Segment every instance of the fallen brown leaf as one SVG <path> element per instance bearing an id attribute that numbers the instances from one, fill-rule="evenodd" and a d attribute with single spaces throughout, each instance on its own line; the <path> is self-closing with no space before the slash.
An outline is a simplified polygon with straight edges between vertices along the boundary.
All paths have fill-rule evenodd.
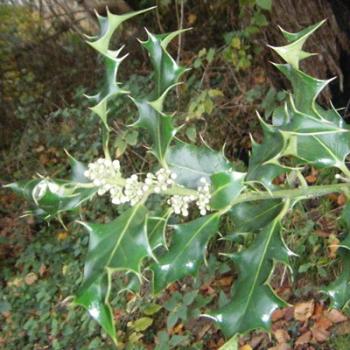
<path id="1" fill-rule="evenodd" d="M 239 348 L 239 350 L 253 350 L 253 348 L 248 344 L 245 345 Z"/>
<path id="2" fill-rule="evenodd" d="M 346 196 L 344 194 L 340 194 L 337 198 L 337 204 L 340 206 L 346 205 L 345 204 L 347 200 Z"/>
<path id="3" fill-rule="evenodd" d="M 274 311 L 271 318 L 272 320 L 272 322 L 274 322 L 278 320 L 279 320 L 285 316 L 285 309 L 278 309 Z"/>
<path id="4" fill-rule="evenodd" d="M 323 316 L 317 320 L 315 324 L 315 328 L 316 327 L 320 329 L 328 330 L 333 324 L 333 322 L 328 318 L 324 316 Z"/>
<path id="5" fill-rule="evenodd" d="M 279 344 L 273 347 L 268 348 L 268 350 L 290 350 L 292 349 L 289 344 L 283 343 L 284 344 Z"/>
<path id="6" fill-rule="evenodd" d="M 328 319 L 333 323 L 338 323 L 343 322 L 347 320 L 347 317 L 342 313 L 338 310 L 336 309 L 332 309 L 328 311 L 325 311 L 324 316 Z"/>
<path id="7" fill-rule="evenodd" d="M 296 346 L 301 345 L 307 344 L 311 341 L 311 337 L 312 335 L 311 331 L 308 331 L 297 338 L 295 344 Z"/>
<path id="8" fill-rule="evenodd" d="M 299 321 L 303 322 L 309 319 L 312 315 L 314 311 L 314 302 L 313 300 L 309 300 L 311 301 L 299 303 L 294 306 L 294 318 Z"/>
<path id="9" fill-rule="evenodd" d="M 274 335 L 276 339 L 279 344 L 287 343 L 290 339 L 290 337 L 287 331 L 283 329 L 278 329 L 272 333 L 274 334 Z"/>
<path id="10" fill-rule="evenodd" d="M 293 319 L 294 317 L 294 307 L 287 307 L 285 310 L 285 317 L 284 315 L 285 320 L 289 321 Z"/>
<path id="11" fill-rule="evenodd" d="M 333 330 L 336 335 L 343 335 L 350 334 L 350 321 L 346 321 L 339 324 L 336 324 Z"/>
<path id="12" fill-rule="evenodd" d="M 260 345 L 262 341 L 266 338 L 266 334 L 255 335 L 250 341 L 250 344 L 253 349 L 254 349 L 259 345 Z"/>
<path id="13" fill-rule="evenodd" d="M 24 280 L 27 285 L 31 285 L 35 283 L 38 279 L 38 277 L 34 272 L 30 272 L 32 273 L 29 273 L 25 276 Z"/>
<path id="14" fill-rule="evenodd" d="M 313 337 L 313 339 L 317 342 L 321 343 L 327 341 L 330 335 L 330 332 L 324 329 L 320 328 L 319 328 L 314 325 L 311 330 Z"/>
<path id="15" fill-rule="evenodd" d="M 337 255 L 337 253 L 339 246 L 340 242 L 339 239 L 332 234 L 329 238 L 328 241 L 328 250 L 329 254 L 328 254 L 330 258 L 335 259 Z"/>
<path id="16" fill-rule="evenodd" d="M 172 331 L 171 329 L 170 334 L 181 334 L 183 330 L 184 326 L 182 323 L 180 323 L 178 324 L 172 328 Z"/>
<path id="17" fill-rule="evenodd" d="M 227 276 L 223 277 L 214 282 L 215 287 L 216 286 L 223 287 L 231 286 L 233 281 L 233 277 L 231 276 Z"/>
<path id="18" fill-rule="evenodd" d="M 317 320 L 323 316 L 324 308 L 323 304 L 319 303 L 315 303 L 314 311 L 312 317 L 312 319 Z"/>

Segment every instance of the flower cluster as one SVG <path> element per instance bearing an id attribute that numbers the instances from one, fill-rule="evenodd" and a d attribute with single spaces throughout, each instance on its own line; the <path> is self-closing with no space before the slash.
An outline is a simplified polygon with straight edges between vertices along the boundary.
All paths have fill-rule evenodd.
<path id="1" fill-rule="evenodd" d="M 120 169 L 120 164 L 118 160 L 111 161 L 111 160 L 101 158 L 96 161 L 88 165 L 88 169 L 85 171 L 84 175 L 91 180 L 98 189 L 98 194 L 103 195 L 109 191 L 112 203 L 117 205 L 129 202 L 132 206 L 141 201 L 147 194 L 154 193 L 163 193 L 176 185 L 175 181 L 176 175 L 168 169 L 162 168 L 155 173 L 148 173 L 143 181 L 140 181 L 138 176 L 135 173 L 128 178 L 123 178 Z M 190 195 L 184 195 L 176 194 L 169 198 L 167 203 L 171 206 L 175 214 L 180 214 L 187 217 L 189 213 L 189 206 L 193 201 L 197 206 L 201 215 L 205 215 L 210 208 L 209 204 L 211 196 L 210 193 L 210 184 L 205 178 L 201 178 L 197 191 Z"/>
<path id="2" fill-rule="evenodd" d="M 210 185 L 206 179 L 207 178 L 201 178 L 200 180 L 200 184 L 197 189 L 198 194 L 196 204 L 198 206 L 201 215 L 205 215 L 210 208 L 209 203 L 211 198 L 210 191 Z"/>
<path id="3" fill-rule="evenodd" d="M 211 198 L 210 191 L 210 185 L 206 178 L 200 178 L 200 184 L 197 188 L 197 193 L 194 195 L 185 196 L 175 195 L 171 197 L 168 201 L 168 203 L 172 208 L 175 214 L 181 214 L 184 216 L 188 216 L 188 211 L 190 203 L 195 201 L 195 205 L 196 204 L 199 210 L 201 215 L 205 215 L 210 208 L 209 203 Z"/>
<path id="4" fill-rule="evenodd" d="M 189 204 L 195 200 L 197 198 L 194 196 L 187 196 L 173 195 L 168 201 L 168 203 L 172 208 L 175 214 L 180 214 L 186 217 L 189 213 L 188 211 L 189 207 Z"/>
<path id="5" fill-rule="evenodd" d="M 93 182 L 95 186 L 99 187 L 98 192 L 99 195 L 103 195 L 109 191 L 113 188 L 113 183 L 110 181 L 119 176 L 120 178 L 120 164 L 118 160 L 111 161 L 111 160 L 101 158 L 96 161 L 88 165 L 88 169 L 84 173 L 85 177 L 89 178 Z"/>

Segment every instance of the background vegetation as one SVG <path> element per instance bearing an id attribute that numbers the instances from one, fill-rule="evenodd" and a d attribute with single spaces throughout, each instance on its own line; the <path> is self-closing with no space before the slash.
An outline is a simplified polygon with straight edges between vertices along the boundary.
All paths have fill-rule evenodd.
<path id="1" fill-rule="evenodd" d="M 350 51 L 350 27 L 346 21 L 350 8 L 345 1 L 309 1 L 305 4 L 296 0 L 147 1 L 4 1 L 0 6 L 0 147 L 1 161 L 0 184 L 29 177 L 34 173 L 64 176 L 67 172 L 65 148 L 80 160 L 86 162 L 98 156 L 101 149 L 96 119 L 92 118 L 82 94 L 92 92 L 100 78 L 96 55 L 83 41 L 82 33 L 93 34 L 97 28 L 92 8 L 104 13 L 107 2 L 113 12 L 135 10 L 158 4 L 157 16 L 145 16 L 125 26 L 118 40 L 125 42 L 131 55 L 121 70 L 121 80 L 128 81 L 129 88 L 146 94 L 151 89 L 147 55 L 134 47 L 134 37 L 144 38 L 143 25 L 155 32 L 168 32 L 180 27 L 194 27 L 169 48 L 177 59 L 193 69 L 185 75 L 186 85 L 177 88 L 178 101 L 170 101 L 177 110 L 177 116 L 184 125 L 181 131 L 183 137 L 199 144 L 203 140 L 216 150 L 224 143 L 227 157 L 238 160 L 240 167 L 245 167 L 251 145 L 249 133 L 257 140 L 261 137 L 255 112 L 259 110 L 267 120 L 274 106 L 284 100 L 288 86 L 267 62 L 277 59 L 266 48 L 266 43 L 280 44 L 276 29 L 278 23 L 291 32 L 328 17 L 328 22 L 314 37 L 307 49 L 323 53 L 318 58 L 312 59 L 304 66 L 308 72 L 322 78 L 334 75 L 340 76 L 322 96 L 320 102 L 326 104 L 331 96 L 337 107 L 345 106 L 343 117 L 348 118 L 348 108 L 350 77 L 348 62 Z M 69 298 L 81 280 L 82 263 L 87 247 L 87 235 L 74 223 L 65 227 L 53 221 L 50 226 L 32 217 L 18 218 L 27 207 L 10 192 L 1 190 L 0 207 L 0 349 L 111 349 L 112 345 L 82 310 L 70 308 Z M 273 280 L 280 294 L 296 306 L 285 309 L 276 314 L 272 337 L 258 333 L 241 338 L 242 349 L 348 349 L 350 325 L 345 313 L 329 314 L 325 301 L 314 289 L 336 276 L 339 270 L 332 245 L 337 242 L 341 229 L 338 214 L 345 201 L 341 196 L 329 196 L 300 206 L 286 224 L 285 236 L 289 245 L 300 257 L 293 266 L 300 276 L 297 286 L 281 266 Z M 223 305 L 234 278 L 229 267 L 219 262 L 219 256 L 209 261 L 209 269 L 195 281 L 189 280 L 173 284 L 160 301 L 127 293 L 113 300 L 121 337 L 127 349 L 218 349 L 223 343 L 222 335 L 207 321 L 193 321 L 210 304 Z M 117 101 L 113 107 L 114 152 L 130 170 L 139 169 L 150 160 L 142 144 L 143 133 L 125 131 L 122 126 L 134 119 L 135 109 L 131 105 Z M 87 209 L 83 215 L 90 220 L 96 219 L 97 213 L 111 216 L 113 210 L 102 200 Z M 334 174 L 320 173 L 310 167 L 308 177 L 309 183 L 315 183 Z M 230 248 L 230 241 L 209 247 L 213 253 Z M 245 245 L 249 242 L 244 238 L 239 244 Z M 140 146 L 126 149 L 127 144 Z"/>

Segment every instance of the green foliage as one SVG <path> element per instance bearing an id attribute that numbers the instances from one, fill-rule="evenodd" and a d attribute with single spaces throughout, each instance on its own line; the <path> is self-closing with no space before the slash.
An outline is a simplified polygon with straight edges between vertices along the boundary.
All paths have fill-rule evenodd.
<path id="1" fill-rule="evenodd" d="M 120 57 L 121 49 L 113 50 L 110 46 L 110 39 L 121 23 L 147 10 L 119 16 L 107 12 L 107 17 L 98 17 L 101 29 L 100 34 L 88 42 L 104 58 L 106 77 L 100 93 L 88 98 L 94 105 L 92 109 L 100 119 L 102 127 L 104 159 L 89 164 L 89 169 L 80 180 L 32 180 L 9 185 L 34 202 L 39 210 L 50 216 L 74 209 L 88 199 L 109 192 L 114 203 L 120 204 L 117 218 L 105 223 L 80 222 L 89 233 L 89 245 L 84 270 L 84 278 L 74 302 L 84 307 L 116 344 L 117 332 L 109 299 L 116 271 L 137 279 L 133 287 L 117 284 L 116 291 L 120 293 L 126 289 L 139 290 L 150 274 L 151 291 L 158 294 L 176 281 L 191 276 L 196 277 L 206 257 L 208 243 L 215 240 L 222 222 L 229 216 L 233 221 L 234 234 L 249 234 L 251 241 L 248 247 L 238 252 L 233 242 L 231 253 L 224 255 L 227 262 L 235 266 L 238 274 L 229 297 L 221 296 L 219 310 L 205 312 L 217 325 L 236 347 L 236 335 L 255 329 L 269 330 L 272 311 L 286 304 L 273 290 L 269 282 L 277 261 L 289 266 L 292 253 L 281 236 L 283 218 L 300 200 L 336 192 L 349 193 L 350 173 L 345 162 L 350 152 L 350 128 L 333 107 L 328 111 L 317 104 L 316 98 L 329 81 L 318 80 L 299 70 L 299 61 L 310 55 L 301 50 L 304 42 L 320 24 L 310 27 L 299 33 L 282 32 L 290 43 L 282 48 L 273 48 L 287 63 L 274 65 L 291 81 L 292 89 L 286 102 L 273 110 L 272 125 L 260 119 L 264 135 L 262 143 L 253 142 L 252 153 L 246 173 L 239 172 L 224 155 L 205 146 L 196 146 L 174 139 L 177 128 L 174 116 L 164 111 L 166 97 L 174 89 L 185 69 L 177 64 L 167 51 L 168 45 L 181 31 L 159 35 L 147 32 L 149 38 L 141 44 L 149 55 L 154 71 L 154 89 L 149 97 L 140 98 L 116 82 L 117 69 L 124 57 Z M 111 100 L 128 95 L 138 108 L 138 118 L 129 128 L 143 128 L 148 136 L 150 152 L 158 162 L 142 182 L 136 174 L 124 178 L 118 161 L 113 162 L 110 156 L 108 111 Z M 333 168 L 342 173 L 344 183 L 321 184 L 308 187 L 300 169 L 311 165 L 318 168 Z M 195 301 L 196 293 L 176 294 L 163 306 L 170 312 L 167 322 L 170 329 L 179 320 L 186 320 L 188 315 L 187 307 Z M 344 268 L 339 280 L 326 289 L 334 306 L 343 307 L 349 299 L 347 290 L 349 271 Z M 153 321 L 147 314 L 130 324 L 136 344 L 141 332 L 150 328 Z M 169 342 L 166 348 L 175 347 L 187 339 L 182 337 L 168 339 L 166 335 L 159 334 L 159 345 Z M 256 5 L 264 9 L 270 9 L 271 1 L 257 1 Z M 230 40 L 234 48 L 240 49 L 241 41 L 234 36 Z M 345 263 L 348 258 L 349 246 L 345 238 L 343 245 Z M 255 25 L 265 25 L 263 17 L 256 15 Z M 189 208 L 194 203 L 198 209 Z M 223 235 L 232 232 L 219 232 Z"/>

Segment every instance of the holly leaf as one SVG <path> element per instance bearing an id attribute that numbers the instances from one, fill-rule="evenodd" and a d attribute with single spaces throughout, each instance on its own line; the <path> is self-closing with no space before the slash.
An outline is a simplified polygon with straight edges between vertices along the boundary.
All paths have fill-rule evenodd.
<path id="1" fill-rule="evenodd" d="M 259 231 L 275 218 L 276 218 L 281 211 L 284 203 L 280 200 L 265 200 L 263 201 L 257 201 L 241 203 L 234 206 L 230 209 L 229 214 L 234 224 L 235 232 L 239 232 L 243 233 L 248 232 L 255 232 Z"/>
<path id="2" fill-rule="evenodd" d="M 287 40 L 288 40 L 289 44 L 284 46 L 278 47 L 268 46 L 279 54 L 287 63 L 291 65 L 297 69 L 299 68 L 299 62 L 302 60 L 315 54 L 309 53 L 302 50 L 306 40 L 326 21 L 324 20 L 316 24 L 310 26 L 297 33 L 290 33 L 281 28 L 280 29 Z"/>
<path id="3" fill-rule="evenodd" d="M 167 46 L 175 37 L 183 32 L 183 30 L 178 31 L 167 34 L 155 35 L 146 30 L 148 35 L 148 39 L 140 43 L 147 49 L 154 71 L 154 75 L 155 87 L 153 93 L 153 100 L 149 101 L 131 98 L 137 107 L 139 116 L 137 121 L 133 125 L 147 130 L 148 134 L 150 135 L 152 151 L 163 167 L 166 167 L 165 155 L 169 145 L 175 135 L 176 131 L 172 122 L 172 117 L 163 112 L 163 105 L 167 94 L 177 83 L 180 77 L 186 70 L 184 67 L 179 66 L 167 51 Z"/>
<path id="4" fill-rule="evenodd" d="M 200 178 L 204 178 L 210 181 L 210 176 L 215 173 L 231 170 L 232 166 L 226 159 L 223 154 L 215 151 L 206 147 L 200 147 L 180 142 L 169 148 L 166 155 L 166 159 L 170 169 L 177 175 L 177 183 L 190 188 L 197 188 Z"/>
<path id="5" fill-rule="evenodd" d="M 21 195 L 30 203 L 33 208 L 33 213 L 46 219 L 51 218 L 63 212 L 73 210 L 81 206 L 86 201 L 91 199 L 97 191 L 95 187 L 85 187 L 73 182 L 64 180 L 47 179 L 34 179 L 27 181 L 25 180 L 16 182 L 5 186 L 6 187 Z"/>
<path id="6" fill-rule="evenodd" d="M 263 142 L 259 144 L 252 140 L 252 153 L 249 162 L 248 170 L 246 178 L 246 181 L 258 182 L 263 184 L 266 187 L 272 189 L 274 186 L 273 181 L 276 177 L 281 175 L 290 171 L 287 167 L 282 166 L 279 161 L 288 145 L 284 136 L 274 127 L 266 123 L 259 117 L 263 132 L 264 138 Z"/>
<path id="7" fill-rule="evenodd" d="M 97 280 L 100 275 L 106 272 L 112 273 L 117 270 L 124 270 L 133 272 L 138 275 L 140 274 L 140 266 L 143 259 L 147 256 L 152 256 L 152 251 L 148 241 L 146 229 L 146 218 L 147 210 L 143 205 L 138 204 L 128 210 L 111 222 L 106 224 L 99 224 L 82 222 L 81 224 L 86 228 L 90 235 L 89 247 L 84 269 L 84 281 L 80 289 L 79 294 L 86 289 Z M 133 248 L 133 254 L 127 254 L 131 245 Z"/>
<path id="8" fill-rule="evenodd" d="M 143 205 L 139 204 L 128 210 L 111 222 L 106 224 L 102 224 L 82 223 L 89 233 L 90 238 L 88 252 L 84 268 L 84 279 L 75 299 L 76 303 L 85 307 L 93 318 L 97 320 L 106 332 L 116 341 L 115 334 L 114 325 L 110 311 L 109 301 L 108 301 L 111 279 L 111 274 L 115 271 L 123 270 L 134 274 L 140 277 L 140 267 L 143 260 L 146 256 L 153 257 L 152 252 L 148 240 L 146 229 L 146 224 L 147 210 Z M 128 253 L 131 246 L 133 250 L 132 254 Z"/>
<path id="9" fill-rule="evenodd" d="M 219 214 L 211 214 L 197 219 L 185 224 L 173 225 L 174 230 L 170 247 L 163 255 L 158 257 L 158 262 L 153 263 L 150 268 L 153 272 L 153 291 L 156 295 L 171 283 L 184 277 L 190 275 L 195 276 L 203 262 L 205 252 L 208 241 L 218 230 Z"/>
<path id="10" fill-rule="evenodd" d="M 342 261 L 342 271 L 335 281 L 328 285 L 328 286 L 321 289 L 324 293 L 328 295 L 331 301 L 330 307 L 340 309 L 346 306 L 350 299 L 350 203 L 347 203 L 343 210 L 341 218 L 345 228 L 347 232 L 347 236 L 340 244 L 339 250 Z"/>
<path id="11" fill-rule="evenodd" d="M 166 34 L 161 34 L 155 35 L 146 30 L 148 37 L 146 41 L 140 41 L 143 46 L 148 52 L 154 71 L 155 90 L 154 91 L 154 99 L 157 99 L 165 93 L 170 88 L 176 84 L 181 76 L 187 69 L 178 65 L 168 52 L 167 49 L 169 42 L 188 29 L 179 30 Z"/>
<path id="12" fill-rule="evenodd" d="M 243 182 L 246 174 L 239 172 L 231 171 L 229 172 L 223 172 L 217 173 L 211 176 L 211 181 L 213 188 L 211 195 L 212 196 L 210 206 L 212 209 L 217 210 L 224 208 L 231 204 L 234 199 L 240 194 L 244 187 Z"/>
<path id="13" fill-rule="evenodd" d="M 170 211 L 166 211 L 162 216 L 158 217 L 156 216 L 147 218 L 147 227 L 148 237 L 152 250 L 162 246 L 166 246 L 166 243 L 165 232 L 168 220 L 171 213 Z"/>
<path id="14" fill-rule="evenodd" d="M 110 305 L 108 303 L 109 294 L 110 290 L 110 284 L 109 275 L 106 273 L 104 273 L 93 283 L 83 292 L 78 296 L 80 297 L 75 298 L 74 303 L 84 307 L 92 318 L 99 323 L 102 328 L 112 339 L 116 344 L 117 340 L 116 337 L 116 333 L 113 315 Z"/>
<path id="15" fill-rule="evenodd" d="M 105 64 L 105 78 L 103 82 L 102 87 L 97 94 L 87 97 L 92 104 L 91 110 L 95 112 L 102 121 L 106 129 L 109 130 L 109 127 L 107 123 L 108 105 L 108 101 L 113 97 L 129 93 L 120 87 L 120 83 L 117 80 L 117 75 L 120 64 L 124 60 L 126 56 L 120 56 L 123 46 L 117 50 L 110 49 L 110 42 L 112 37 L 115 32 L 123 22 L 133 17 L 148 11 L 155 7 L 150 8 L 135 12 L 131 12 L 123 15 L 116 15 L 111 13 L 107 7 L 107 16 L 102 16 L 96 13 L 100 28 L 100 33 L 96 36 L 90 37 L 87 43 L 101 54 Z"/>
<path id="16" fill-rule="evenodd" d="M 232 254 L 231 258 L 237 266 L 239 271 L 239 275 L 238 279 L 235 283 L 232 292 L 233 298 L 231 302 L 210 315 L 221 329 L 226 337 L 232 336 L 259 328 L 268 331 L 271 324 L 271 315 L 277 308 L 285 306 L 285 302 L 276 296 L 269 284 L 269 277 L 273 269 L 274 261 L 278 261 L 288 264 L 289 256 L 293 254 L 285 245 L 280 235 L 280 231 L 281 227 L 280 223 L 281 217 L 277 217 L 260 232 L 251 246 L 242 252 L 236 254 Z"/>
<path id="17" fill-rule="evenodd" d="M 147 130 L 150 137 L 151 141 L 152 152 L 163 166 L 165 166 L 165 160 L 164 160 L 166 152 L 171 141 L 175 135 L 176 131 L 173 125 L 172 121 L 172 117 L 161 112 L 161 108 L 159 105 L 159 101 L 150 102 L 143 100 L 133 100 L 138 109 L 139 116 L 137 122 L 132 125 L 143 128 Z"/>

